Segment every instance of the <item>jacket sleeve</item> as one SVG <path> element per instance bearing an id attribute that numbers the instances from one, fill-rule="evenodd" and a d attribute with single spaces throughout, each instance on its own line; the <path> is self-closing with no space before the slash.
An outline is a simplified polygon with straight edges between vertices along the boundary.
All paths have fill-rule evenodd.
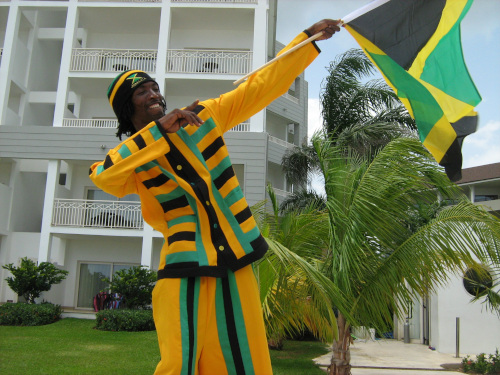
<path id="1" fill-rule="evenodd" d="M 109 151 L 104 161 L 94 163 L 89 170 L 90 178 L 97 187 L 108 193 L 118 197 L 123 197 L 124 195 L 137 193 L 136 174 L 136 169 L 156 159 L 165 154 L 169 151 L 169 147 L 165 137 L 164 131 L 159 124 L 153 122 L 123 142 L 113 149 Z"/>
<path id="2" fill-rule="evenodd" d="M 215 121 L 221 127 L 222 132 L 225 132 L 242 122 L 246 120 L 264 108 L 277 98 L 287 92 L 287 91 L 298 75 L 303 72 L 308 65 L 317 57 L 320 52 L 314 41 L 302 47 L 258 72 L 254 74 L 241 84 L 235 89 L 215 99 L 211 99 L 200 103 L 208 110 Z M 311 35 L 305 31 L 300 34 L 277 55 L 279 55 L 303 41 Z"/>

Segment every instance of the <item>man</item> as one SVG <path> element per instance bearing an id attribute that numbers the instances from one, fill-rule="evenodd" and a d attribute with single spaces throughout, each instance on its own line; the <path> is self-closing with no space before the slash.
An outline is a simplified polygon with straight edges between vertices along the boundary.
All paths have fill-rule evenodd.
<path id="1" fill-rule="evenodd" d="M 264 255 L 268 247 L 253 218 L 234 173 L 223 137 L 224 133 L 261 110 L 276 98 L 286 92 L 296 77 L 317 57 L 319 50 L 314 43 L 310 43 L 253 75 L 236 89 L 217 98 L 193 103 L 184 109 L 176 109 L 165 115 L 166 105 L 156 82 L 143 71 L 128 71 L 119 75 L 109 87 L 108 96 L 111 105 L 119 120 L 118 137 L 123 134 L 131 136 L 108 153 L 104 161 L 92 165 L 90 177 L 99 188 L 118 197 L 134 193 L 139 194 L 144 219 L 165 237 L 158 273 L 158 280 L 153 293 L 153 310 L 161 354 L 155 374 L 252 374 L 263 375 L 272 373 L 257 283 L 250 264 Z M 323 34 L 318 40 L 328 39 L 339 29 L 339 21 L 324 20 L 315 24 L 296 37 L 282 52 L 322 30 Z"/>

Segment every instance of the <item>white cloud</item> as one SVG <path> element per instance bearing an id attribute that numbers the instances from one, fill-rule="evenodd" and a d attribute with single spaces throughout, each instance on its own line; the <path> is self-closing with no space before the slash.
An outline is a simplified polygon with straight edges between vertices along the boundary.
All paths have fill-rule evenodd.
<path id="1" fill-rule="evenodd" d="M 500 138 L 500 120 L 488 121 L 484 126 L 479 128 L 477 132 L 466 137 L 464 142 L 463 149 L 464 162 L 462 167 L 466 168 L 500 162 L 500 149 L 498 146 Z"/>

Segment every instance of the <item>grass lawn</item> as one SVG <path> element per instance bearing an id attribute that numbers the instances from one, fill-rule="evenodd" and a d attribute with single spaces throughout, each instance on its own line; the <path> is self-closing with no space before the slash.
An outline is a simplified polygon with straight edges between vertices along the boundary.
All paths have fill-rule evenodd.
<path id="1" fill-rule="evenodd" d="M 22 327 L 0 326 L 0 374 L 13 375 L 29 374 L 44 375 L 106 375 L 110 374 L 131 375 L 152 375 L 159 360 L 159 353 L 155 331 L 149 332 L 106 332 L 93 329 L 94 321 L 67 318 L 50 325 L 31 327 Z M 312 363 L 311 359 L 326 353 L 325 345 L 317 342 L 303 341 L 290 341 L 285 343 L 284 351 L 271 351 L 274 375 L 325 374 Z"/>

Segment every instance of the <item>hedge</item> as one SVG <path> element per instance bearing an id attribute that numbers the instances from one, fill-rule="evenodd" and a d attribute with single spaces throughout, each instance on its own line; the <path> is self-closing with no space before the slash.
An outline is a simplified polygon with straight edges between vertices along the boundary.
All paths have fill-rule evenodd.
<path id="1" fill-rule="evenodd" d="M 49 303 L 36 304 L 18 303 L 7 303 L 0 306 L 0 325 L 25 326 L 36 326 L 50 324 L 60 320 L 62 311 L 61 305 L 56 305 Z"/>
<path id="2" fill-rule="evenodd" d="M 155 330 L 155 327 L 153 319 L 152 310 L 139 310 L 117 309 L 111 309 L 107 310 L 102 310 L 96 313 L 96 329 L 107 331 L 150 331 Z"/>

